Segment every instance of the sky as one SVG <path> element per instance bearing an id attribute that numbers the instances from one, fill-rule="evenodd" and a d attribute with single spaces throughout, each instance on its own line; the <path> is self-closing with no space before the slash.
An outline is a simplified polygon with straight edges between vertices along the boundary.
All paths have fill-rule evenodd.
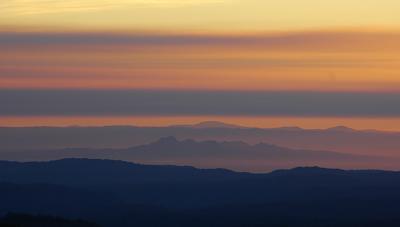
<path id="1" fill-rule="evenodd" d="M 2 0 L 0 4 L 1 13 L 0 20 L 6 26 L 37 26 L 42 27 L 46 26 L 94 29 L 107 29 L 180 30 L 209 30 L 218 31 L 222 29 L 228 31 L 237 30 L 278 30 L 285 31 L 289 30 L 324 29 L 347 27 L 382 28 L 397 28 L 400 21 L 399 11 L 400 3 L 396 0 L 341 0 L 332 1 L 318 0 L 282 0 L 278 1 L 266 0 L 68 0 L 64 1 L 52 0 Z"/>
<path id="2" fill-rule="evenodd" d="M 179 123 L 191 123 L 204 120 L 218 120 L 259 127 L 298 126 L 309 128 L 321 128 L 339 125 L 365 129 L 400 130 L 400 33 L 400 2 L 396 0 L 342 0 L 332 1 L 310 0 L 117 0 L 74 0 L 66 1 L 44 0 L 1 0 L 0 8 L 0 126 L 139 124 L 144 125 L 165 125 Z"/>

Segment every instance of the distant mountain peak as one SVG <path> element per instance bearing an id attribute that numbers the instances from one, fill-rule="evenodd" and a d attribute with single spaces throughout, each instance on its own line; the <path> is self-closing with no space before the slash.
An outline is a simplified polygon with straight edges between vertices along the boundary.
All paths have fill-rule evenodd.
<path id="1" fill-rule="evenodd" d="M 330 131 L 345 132 L 350 132 L 357 131 L 353 129 L 345 126 L 337 126 L 335 127 L 329 128 L 326 130 Z"/>
<path id="2" fill-rule="evenodd" d="M 304 129 L 300 127 L 294 126 L 288 126 L 286 127 L 282 127 L 276 128 L 276 129 L 288 131 L 303 131 Z"/>
<path id="3" fill-rule="evenodd" d="M 192 127 L 197 128 L 242 128 L 244 127 L 240 126 L 232 124 L 228 124 L 223 122 L 215 121 L 205 121 L 194 125 L 192 125 Z"/>
<path id="4" fill-rule="evenodd" d="M 196 124 L 178 125 L 172 125 L 169 127 L 176 127 L 183 128 L 181 127 L 188 128 L 202 129 L 213 128 L 225 128 L 229 129 L 240 128 L 246 128 L 246 127 L 238 125 L 223 123 L 225 122 L 213 121 L 205 121 Z"/>

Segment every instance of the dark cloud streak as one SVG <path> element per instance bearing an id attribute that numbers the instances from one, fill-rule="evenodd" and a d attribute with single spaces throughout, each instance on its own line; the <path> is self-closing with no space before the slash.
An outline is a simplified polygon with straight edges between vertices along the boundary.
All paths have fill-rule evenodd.
<path id="1" fill-rule="evenodd" d="M 324 32 L 320 31 L 310 32 L 258 34 L 250 34 L 246 35 L 236 34 L 229 35 L 225 34 L 170 34 L 154 33 L 134 32 L 130 33 L 104 32 L 71 32 L 67 33 L 57 32 L 16 32 L 0 31 L 0 46 L 3 48 L 13 48 L 31 46 L 54 46 L 65 45 L 88 46 L 99 45 L 124 46 L 128 45 L 137 46 L 157 46 L 182 45 L 237 46 L 261 46 L 273 48 L 301 48 L 312 49 L 318 46 L 330 49 L 334 49 L 341 45 L 349 46 L 356 46 L 361 43 L 373 43 L 379 47 L 386 45 L 389 43 L 396 44 L 400 39 L 400 33 L 376 32 L 377 33 L 368 32 L 342 32 L 338 31 Z"/>
<path id="2" fill-rule="evenodd" d="M 229 91 L 151 91 L 129 90 L 0 90 L 0 116 L 131 116 L 159 116 L 182 115 L 190 116 L 199 115 L 238 116 L 294 116 L 311 117 L 315 116 L 344 117 L 400 117 L 400 93 L 365 93 L 313 92 L 251 92 Z"/>

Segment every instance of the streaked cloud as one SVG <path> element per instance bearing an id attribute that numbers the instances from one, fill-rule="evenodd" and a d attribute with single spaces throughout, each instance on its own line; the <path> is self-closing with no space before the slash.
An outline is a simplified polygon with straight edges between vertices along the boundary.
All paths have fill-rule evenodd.
<path id="1" fill-rule="evenodd" d="M 400 117 L 400 93 L 349 93 L 321 92 L 255 92 L 225 91 L 163 91 L 123 90 L 109 90 L 105 91 L 97 90 L 0 90 L 0 116 L 175 116 L 179 115 L 186 116 L 284 116 L 311 117 Z"/>
<path id="2" fill-rule="evenodd" d="M 378 31 L 374 32 L 356 31 L 342 31 L 321 31 L 299 32 L 243 34 L 230 34 L 206 33 L 201 34 L 191 33 L 155 33 L 133 32 L 120 33 L 116 32 L 16 32 L 0 31 L 0 46 L 6 50 L 13 48 L 36 48 L 50 47 L 61 48 L 65 45 L 68 46 L 75 45 L 80 48 L 106 46 L 124 46 L 122 48 L 138 46 L 186 46 L 210 46 L 222 48 L 227 47 L 232 48 L 257 49 L 261 48 L 265 50 L 290 50 L 323 51 L 350 51 L 354 50 L 361 51 L 369 51 L 392 52 L 400 50 L 400 32 Z"/>
<path id="3" fill-rule="evenodd" d="M 133 7 L 182 7 L 190 5 L 220 3 L 228 0 L 67 0 L 63 1 L 57 0 L 2 0 L 0 3 L 0 12 L 18 15 L 35 14 L 48 14 L 64 12 L 70 12 L 93 11 L 106 10 L 114 8 Z"/>
<path id="4" fill-rule="evenodd" d="M 131 33 L 101 32 L 4 32 L 0 32 L 0 88 L 32 88 L 127 89 L 229 90 L 282 90 L 335 91 L 400 91 L 400 78 L 398 74 L 400 67 L 400 34 L 387 32 L 308 32 L 223 35 L 210 33 L 196 34 L 177 34 L 135 32 Z"/>

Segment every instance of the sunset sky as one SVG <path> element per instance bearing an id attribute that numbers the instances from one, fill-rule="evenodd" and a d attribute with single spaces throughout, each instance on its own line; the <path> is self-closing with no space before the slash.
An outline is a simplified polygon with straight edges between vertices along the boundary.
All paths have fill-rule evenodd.
<path id="1" fill-rule="evenodd" d="M 76 125 L 108 125 L 113 124 L 164 125 L 212 120 L 262 127 L 297 126 L 308 128 L 323 128 L 341 125 L 363 129 L 400 130 L 400 0 L 342 0 L 332 1 L 310 0 L 124 0 L 1 0 L 0 5 L 0 106 L 0 126 Z"/>

